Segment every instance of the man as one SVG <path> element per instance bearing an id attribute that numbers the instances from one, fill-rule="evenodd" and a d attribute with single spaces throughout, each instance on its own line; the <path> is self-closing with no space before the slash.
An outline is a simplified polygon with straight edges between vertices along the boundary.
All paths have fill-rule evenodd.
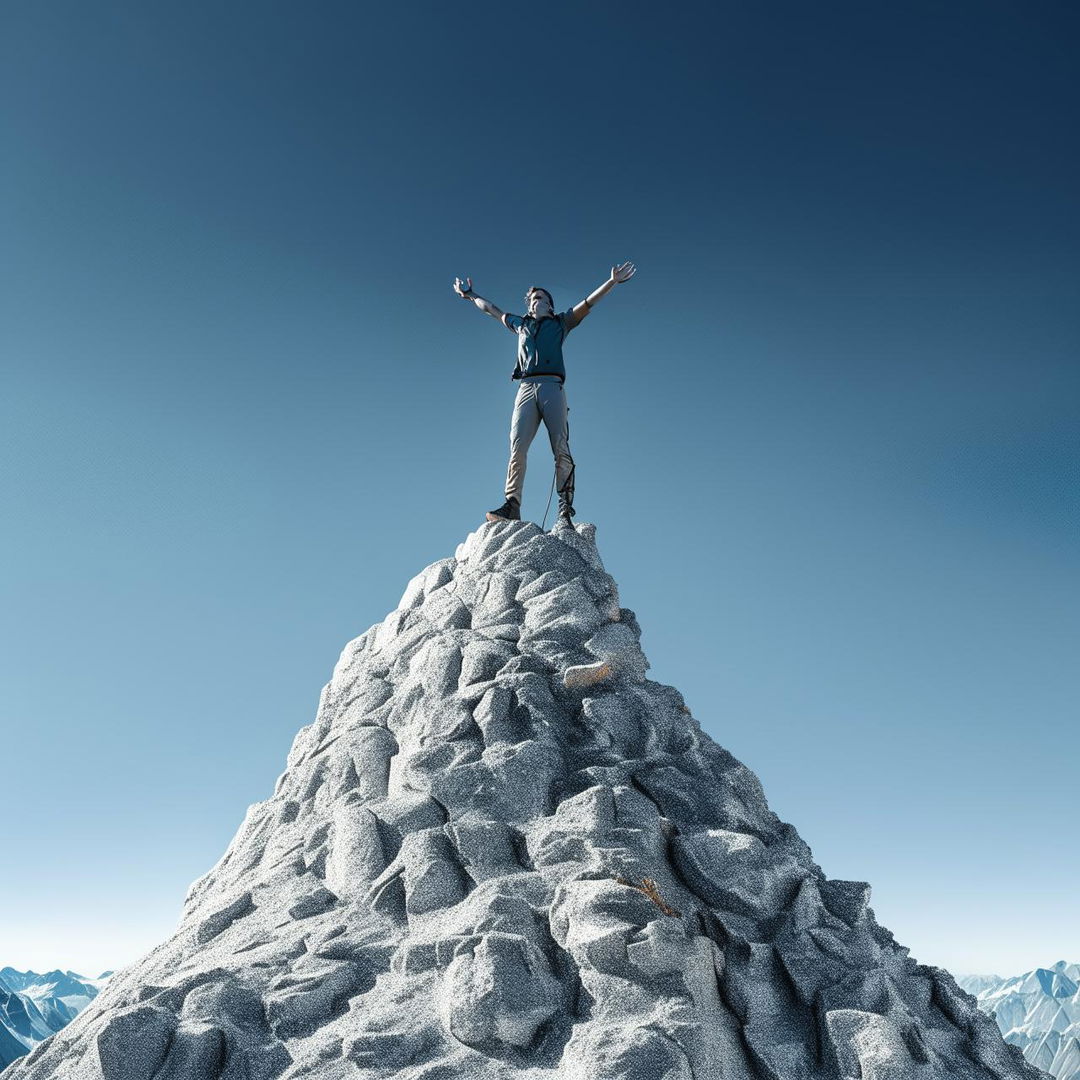
<path id="1" fill-rule="evenodd" d="M 511 378 L 521 381 L 515 402 L 510 434 L 510 457 L 506 480 L 504 505 L 486 514 L 488 521 L 519 520 L 528 449 L 542 420 L 547 430 L 555 462 L 559 507 L 557 524 L 573 525 L 574 463 L 569 451 L 567 405 L 563 384 L 566 378 L 561 346 L 567 334 L 581 322 L 593 305 L 616 285 L 629 280 L 637 270 L 631 262 L 612 267 L 610 277 L 583 301 L 561 314 L 555 315 L 552 297 L 546 289 L 532 286 L 526 294 L 527 314 L 523 317 L 506 313 L 473 291 L 471 278 L 455 279 L 454 290 L 462 298 L 472 301 L 478 309 L 499 320 L 509 330 L 518 335 L 517 363 Z"/>

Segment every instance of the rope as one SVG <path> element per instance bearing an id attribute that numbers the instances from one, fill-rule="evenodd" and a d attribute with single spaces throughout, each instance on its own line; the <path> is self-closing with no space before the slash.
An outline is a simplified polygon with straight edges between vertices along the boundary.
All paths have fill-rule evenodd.
<path id="1" fill-rule="evenodd" d="M 554 492 L 557 475 L 557 471 L 553 471 L 553 476 L 546 507 L 542 525 L 542 530 L 546 530 L 546 524 L 547 516 L 549 512 L 551 504 L 552 496 Z"/>
<path id="2" fill-rule="evenodd" d="M 574 487 L 574 478 L 576 469 L 576 465 L 571 456 L 571 468 L 563 487 L 559 491 L 561 499 L 566 492 L 572 498 Z M 552 496 L 554 492 L 557 478 L 558 464 L 556 463 L 555 469 L 550 490 L 543 520 L 542 529 L 546 530 L 546 522 L 548 513 L 550 509 Z M 567 450 L 569 454 L 569 423 L 567 420 Z"/>

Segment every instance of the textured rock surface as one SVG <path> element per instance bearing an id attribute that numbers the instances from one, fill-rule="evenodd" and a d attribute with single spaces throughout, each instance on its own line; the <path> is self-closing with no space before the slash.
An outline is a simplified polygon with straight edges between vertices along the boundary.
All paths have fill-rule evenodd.
<path id="1" fill-rule="evenodd" d="M 872 916 L 864 884 L 825 880 L 800 837 L 769 810 L 756 776 L 701 732 L 676 690 L 648 681 L 637 625 L 599 561 L 590 525 L 546 535 L 530 523 L 487 524 L 409 583 L 398 609 L 344 649 L 312 724 L 299 733 L 272 798 L 253 806 L 221 862 L 191 887 L 177 934 L 115 979 L 76 1021 L 5 1073 L 4 1080 L 270 1080 L 274 1078 L 437 1080 L 858 1080 L 983 1080 L 1037 1076 L 946 973 L 917 965 Z"/>

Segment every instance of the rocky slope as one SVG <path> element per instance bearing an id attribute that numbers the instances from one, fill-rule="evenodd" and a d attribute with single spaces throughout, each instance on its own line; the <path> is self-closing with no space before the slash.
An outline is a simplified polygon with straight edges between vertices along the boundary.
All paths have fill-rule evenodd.
<path id="1" fill-rule="evenodd" d="M 6 1072 L 3 1080 L 299 1080 L 809 1080 L 984 1080 L 1038 1076 L 948 974 L 918 965 L 873 918 L 864 883 L 827 880 L 794 829 L 770 812 L 755 775 L 702 733 L 676 690 L 648 680 L 636 622 L 600 563 L 591 525 L 547 534 L 528 522 L 487 524 L 411 582 L 394 613 L 345 647 L 311 725 L 299 733 L 271 798 L 252 807 L 222 860 L 191 887 L 176 934 L 123 973 L 72 1024 Z"/>
<path id="2" fill-rule="evenodd" d="M 1058 1080 L 1080 1080 L 1080 965 L 1060 961 L 1048 969 L 1040 968 L 1012 978 L 993 976 L 973 976 L 958 980 L 961 986 L 976 996 L 980 1008 L 995 1019 L 1007 1042 L 1020 1048 L 1027 1060 L 1048 1072 Z"/>

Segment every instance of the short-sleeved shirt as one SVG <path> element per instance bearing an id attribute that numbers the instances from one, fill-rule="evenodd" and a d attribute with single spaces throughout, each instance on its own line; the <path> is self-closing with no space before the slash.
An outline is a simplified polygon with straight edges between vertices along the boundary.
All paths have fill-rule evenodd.
<path id="1" fill-rule="evenodd" d="M 511 378 L 518 379 L 544 375 L 555 376 L 565 382 L 565 370 L 562 353 L 562 344 L 567 334 L 580 323 L 582 317 L 575 316 L 572 308 L 562 313 L 541 319 L 504 313 L 502 320 L 505 327 L 518 335 L 518 348 L 517 363 Z"/>

